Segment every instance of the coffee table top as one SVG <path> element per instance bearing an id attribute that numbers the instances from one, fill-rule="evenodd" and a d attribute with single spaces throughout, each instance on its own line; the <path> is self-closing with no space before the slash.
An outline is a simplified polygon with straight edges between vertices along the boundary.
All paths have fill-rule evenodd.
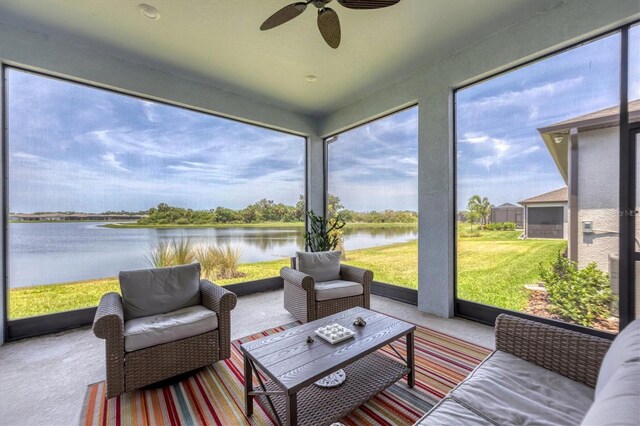
<path id="1" fill-rule="evenodd" d="M 351 309 L 256 340 L 242 344 L 241 349 L 263 372 L 279 385 L 282 390 L 292 394 L 332 372 L 337 370 L 403 336 L 415 330 L 415 325 L 360 307 Z M 356 331 L 355 337 L 336 344 L 330 344 L 313 333 L 318 327 L 337 323 Z M 364 318 L 367 324 L 363 327 L 357 327 L 352 324 L 357 316 Z M 311 336 L 316 340 L 312 343 L 306 342 L 307 336 Z"/>

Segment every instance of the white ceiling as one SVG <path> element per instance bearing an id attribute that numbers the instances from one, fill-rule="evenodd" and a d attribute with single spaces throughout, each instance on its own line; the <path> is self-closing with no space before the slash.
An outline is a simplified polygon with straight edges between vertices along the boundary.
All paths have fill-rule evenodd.
<path id="1" fill-rule="evenodd" d="M 349 10 L 334 1 L 329 5 L 339 14 L 342 28 L 342 43 L 336 51 L 325 44 L 316 27 L 316 10 L 311 4 L 302 15 L 281 26 L 266 32 L 259 31 L 260 24 L 275 11 L 295 0 L 1 0 L 0 5 L 0 22 L 44 33 L 63 41 L 84 45 L 104 52 L 310 115 L 321 115 L 347 104 L 375 88 L 384 86 L 522 19 L 558 4 L 563 0 L 404 0 L 392 7 L 375 10 Z M 143 18 L 137 7 L 142 1 L 159 9 L 161 19 L 154 21 Z M 310 73 L 319 77 L 315 83 L 307 83 L 304 77 Z"/>

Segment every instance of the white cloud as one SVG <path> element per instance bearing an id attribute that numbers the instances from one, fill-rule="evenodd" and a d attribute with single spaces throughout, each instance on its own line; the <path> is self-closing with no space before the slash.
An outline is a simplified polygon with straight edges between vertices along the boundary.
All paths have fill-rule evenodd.
<path id="1" fill-rule="evenodd" d="M 129 172 L 129 171 L 126 167 L 122 166 L 122 165 L 121 161 L 117 160 L 114 153 L 107 153 L 103 155 L 102 154 L 102 158 L 107 165 L 117 170 L 122 171 Z"/>
<path id="2" fill-rule="evenodd" d="M 475 144 L 479 144 L 487 142 L 490 139 L 488 135 L 484 133 L 480 132 L 465 132 L 462 139 L 460 139 L 460 142 L 464 143 Z"/>
<path id="3" fill-rule="evenodd" d="M 583 76 L 572 78 L 568 78 L 527 88 L 522 90 L 514 90 L 506 91 L 494 96 L 488 96 L 472 102 L 467 102 L 464 107 L 469 109 L 473 109 L 485 111 L 489 108 L 500 108 L 509 106 L 522 105 L 528 108 L 533 103 L 542 98 L 545 99 L 567 92 L 579 86 L 584 80 Z"/>

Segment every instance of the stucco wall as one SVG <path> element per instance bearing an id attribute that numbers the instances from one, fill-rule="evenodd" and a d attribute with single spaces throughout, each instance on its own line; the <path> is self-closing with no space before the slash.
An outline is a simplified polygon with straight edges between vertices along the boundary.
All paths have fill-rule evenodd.
<path id="1" fill-rule="evenodd" d="M 596 262 L 600 270 L 609 271 L 609 254 L 618 254 L 619 204 L 619 132 L 618 127 L 578 133 L 578 245 L 578 263 L 581 268 L 592 262 Z M 583 232 L 583 221 L 592 221 L 594 230 L 591 234 Z"/>

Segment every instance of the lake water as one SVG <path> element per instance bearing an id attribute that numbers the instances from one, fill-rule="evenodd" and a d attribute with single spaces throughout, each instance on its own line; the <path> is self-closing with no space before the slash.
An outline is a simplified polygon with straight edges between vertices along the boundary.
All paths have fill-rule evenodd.
<path id="1" fill-rule="evenodd" d="M 63 223 L 11 223 L 9 227 L 9 284 L 11 288 L 115 276 L 122 270 L 150 267 L 147 257 L 154 246 L 159 242 L 182 237 L 189 238 L 193 244 L 205 243 L 213 245 L 230 245 L 241 249 L 241 263 L 247 263 L 288 258 L 304 246 L 302 228 L 283 227 L 265 228 L 176 228 L 172 229 L 130 228 L 106 228 L 102 226 L 106 222 L 83 222 Z M 414 240 L 417 238 L 417 226 L 383 228 L 375 227 L 351 229 L 345 229 L 345 250 L 352 250 Z"/>

